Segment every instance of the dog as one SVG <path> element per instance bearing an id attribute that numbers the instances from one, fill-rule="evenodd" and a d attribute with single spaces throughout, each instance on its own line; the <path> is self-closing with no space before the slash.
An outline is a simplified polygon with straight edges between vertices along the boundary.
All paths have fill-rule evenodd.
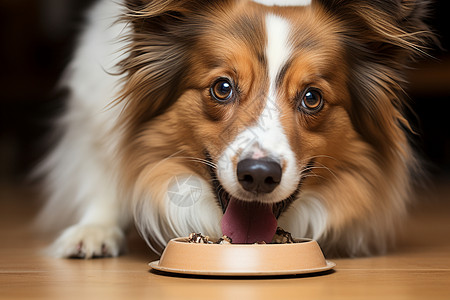
<path id="1" fill-rule="evenodd" d="M 414 179 L 420 171 L 420 164 L 408 138 L 411 128 L 405 116 L 405 70 L 412 57 L 424 53 L 432 35 L 424 20 L 427 15 L 427 2 L 417 0 L 287 0 L 283 1 L 251 0 L 101 0 L 89 11 L 86 28 L 60 85 L 70 91 L 65 112 L 57 121 L 59 141 L 38 169 L 44 176 L 48 200 L 40 216 L 40 222 L 55 228 L 55 224 L 67 226 L 52 245 L 53 256 L 62 257 L 96 257 L 117 256 L 125 251 L 126 233 L 133 223 L 152 249 L 159 253 L 170 239 L 198 232 L 213 237 L 228 235 L 236 243 L 270 242 L 278 225 L 298 238 L 311 238 L 318 241 L 326 255 L 354 257 L 385 253 L 393 244 L 396 230 L 406 214 Z"/>

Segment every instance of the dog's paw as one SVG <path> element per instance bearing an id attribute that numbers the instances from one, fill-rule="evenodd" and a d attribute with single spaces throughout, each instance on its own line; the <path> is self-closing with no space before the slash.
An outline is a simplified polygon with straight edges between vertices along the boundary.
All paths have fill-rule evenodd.
<path id="1" fill-rule="evenodd" d="M 124 251 L 125 243 L 125 237 L 123 232 L 119 227 L 98 225 L 75 225 L 63 231 L 63 232 L 50 248 L 50 254 L 57 257 L 70 258 L 83 258 L 87 259 L 97 257 L 113 257 L 117 256 Z"/>

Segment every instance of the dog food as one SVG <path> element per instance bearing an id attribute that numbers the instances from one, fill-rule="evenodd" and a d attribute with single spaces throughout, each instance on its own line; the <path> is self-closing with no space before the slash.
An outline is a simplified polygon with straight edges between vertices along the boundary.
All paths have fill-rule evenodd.
<path id="1" fill-rule="evenodd" d="M 221 237 L 221 238 L 214 242 L 215 241 L 210 240 L 209 236 L 205 236 L 200 233 L 191 233 L 188 238 L 188 243 L 192 243 L 211 244 L 231 244 L 232 240 L 227 236 L 225 235 Z"/>
<path id="2" fill-rule="evenodd" d="M 275 234 L 272 240 L 272 244 L 280 244 L 295 243 L 294 239 L 292 237 L 291 233 L 288 232 L 279 227 L 278 226 Z"/>
<path id="3" fill-rule="evenodd" d="M 229 237 L 225 235 L 223 235 L 218 241 L 217 243 L 220 244 L 230 244 L 232 243 L 232 239 Z"/>
<path id="4" fill-rule="evenodd" d="M 224 234 L 221 238 L 214 242 L 215 241 L 210 240 L 209 236 L 205 236 L 200 233 L 191 233 L 188 238 L 187 242 L 190 243 L 213 244 L 232 244 L 232 239 Z M 288 232 L 279 227 L 278 227 L 274 236 L 270 244 L 282 244 L 295 243 L 295 241 L 292 237 L 291 233 Z M 264 241 L 253 243 L 256 244 L 266 244 Z"/>

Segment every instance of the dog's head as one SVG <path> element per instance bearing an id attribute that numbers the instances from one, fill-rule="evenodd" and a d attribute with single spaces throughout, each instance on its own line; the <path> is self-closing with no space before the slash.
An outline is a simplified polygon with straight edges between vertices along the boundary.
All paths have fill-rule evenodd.
<path id="1" fill-rule="evenodd" d="M 319 238 L 326 231 L 329 235 L 392 210 L 402 211 L 405 194 L 412 158 L 404 130 L 409 125 L 402 115 L 403 67 L 413 53 L 422 52 L 428 33 L 422 19 L 424 12 L 424 2 L 411 0 L 348 1 L 340 0 L 287 1 L 301 6 L 265 6 L 266 1 L 204 0 L 162 1 L 127 0 L 127 21 L 133 28 L 129 37 L 129 54 L 121 63 L 126 79 L 121 99 L 125 103 L 123 117 L 126 132 L 123 166 L 129 176 L 127 185 L 133 187 L 132 197 L 137 199 L 137 214 L 146 211 L 140 218 L 141 227 L 163 242 L 169 237 L 197 231 L 216 235 L 223 211 L 222 230 L 241 242 L 251 242 L 270 239 L 276 227 L 276 218 L 295 233 Z M 175 209 L 168 203 L 167 191 L 187 178 L 194 174 L 204 197 L 188 208 Z M 182 193 L 192 194 L 193 188 L 186 188 Z M 384 193 L 397 194 L 388 197 Z"/>

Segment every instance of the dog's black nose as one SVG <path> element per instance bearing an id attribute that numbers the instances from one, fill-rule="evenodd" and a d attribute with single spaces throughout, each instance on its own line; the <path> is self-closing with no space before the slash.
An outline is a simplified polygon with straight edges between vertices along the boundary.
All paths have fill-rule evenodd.
<path id="1" fill-rule="evenodd" d="M 265 158 L 261 159 L 245 159 L 239 162 L 237 166 L 237 174 L 238 180 L 242 187 L 246 190 L 250 192 L 257 193 L 269 193 L 273 191 L 279 184 L 281 180 L 282 174 L 282 170 L 280 164 L 273 160 Z"/>

